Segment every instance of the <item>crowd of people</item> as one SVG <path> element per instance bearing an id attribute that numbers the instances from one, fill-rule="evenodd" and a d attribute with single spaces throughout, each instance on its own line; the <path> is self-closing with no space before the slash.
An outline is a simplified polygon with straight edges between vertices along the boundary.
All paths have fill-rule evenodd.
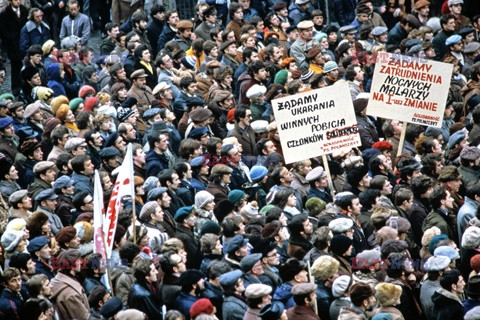
<path id="1" fill-rule="evenodd" d="M 0 198 L 1 270 L 0 319 L 37 320 L 56 319 L 279 320 L 389 319 L 422 320 L 480 319 L 480 6 L 474 0 L 386 0 L 300 0 L 176 1 L 95 1 L 3 0 L 0 4 L 0 37 L 5 58 L 0 65 Z M 345 83 L 349 86 L 362 146 L 292 163 L 286 163 L 272 105 L 274 99 Z M 377 56 L 383 52 L 401 54 L 421 62 L 432 60 L 454 65 L 441 129 L 365 115 Z M 109 204 L 119 169 L 131 147 L 135 195 L 122 197 L 111 255 L 106 257 L 94 250 L 94 173 L 98 169 L 106 208 Z M 100 45 L 93 45 L 92 37 L 102 38 Z"/>

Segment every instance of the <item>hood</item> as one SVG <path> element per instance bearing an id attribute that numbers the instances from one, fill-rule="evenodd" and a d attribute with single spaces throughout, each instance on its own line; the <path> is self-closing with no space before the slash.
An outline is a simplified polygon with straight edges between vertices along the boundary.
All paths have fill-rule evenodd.
<path id="1" fill-rule="evenodd" d="M 440 288 L 433 294 L 432 299 L 432 300 L 435 306 L 439 307 L 441 306 L 450 305 L 455 302 L 462 304 L 459 298 L 450 292 L 442 288 Z"/>
<path id="2" fill-rule="evenodd" d="M 253 78 L 246 72 L 244 73 L 243 73 L 239 76 L 238 81 L 239 82 L 246 80 L 249 80 Z"/>
<path id="3" fill-rule="evenodd" d="M 60 76 L 60 64 L 58 63 L 52 63 L 48 65 L 46 69 L 46 73 L 48 78 L 48 80 L 53 80 L 59 82 L 62 80 Z"/>

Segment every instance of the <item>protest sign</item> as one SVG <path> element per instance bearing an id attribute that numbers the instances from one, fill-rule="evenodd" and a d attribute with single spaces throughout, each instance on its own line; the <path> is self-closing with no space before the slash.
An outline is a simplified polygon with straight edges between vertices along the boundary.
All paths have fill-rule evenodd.
<path id="1" fill-rule="evenodd" d="M 286 163 L 291 163 L 331 153 L 335 150 L 350 149 L 361 144 L 353 106 L 347 83 L 343 83 L 273 100 L 272 105 Z"/>
<path id="2" fill-rule="evenodd" d="M 441 127 L 453 69 L 453 65 L 414 57 L 410 57 L 388 53 L 376 62 L 367 110 L 367 115 L 376 116 L 383 118 L 399 120 L 404 122 L 437 127 Z"/>

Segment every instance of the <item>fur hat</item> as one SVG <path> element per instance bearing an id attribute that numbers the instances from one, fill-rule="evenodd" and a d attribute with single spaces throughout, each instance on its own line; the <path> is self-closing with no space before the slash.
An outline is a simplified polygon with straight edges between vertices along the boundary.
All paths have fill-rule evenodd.
<path id="1" fill-rule="evenodd" d="M 382 307 L 394 306 L 398 304 L 400 297 L 402 293 L 402 287 L 391 283 L 382 282 L 375 287 L 376 291 L 375 297 Z"/>
<path id="2" fill-rule="evenodd" d="M 331 256 L 324 255 L 316 259 L 313 264 L 311 268 L 312 275 L 318 280 L 325 281 L 331 279 L 335 274 L 338 270 L 339 266 L 339 262 Z"/>
<path id="3" fill-rule="evenodd" d="M 44 224 L 48 221 L 48 216 L 44 213 L 41 211 L 34 211 L 30 216 L 27 221 L 26 227 L 30 232 L 30 238 L 34 238 L 41 235 L 42 233 L 41 229 Z"/>
<path id="4" fill-rule="evenodd" d="M 398 232 L 394 229 L 388 226 L 385 226 L 378 230 L 375 237 L 376 242 L 381 246 L 385 241 L 389 240 L 393 240 L 397 239 L 398 235 Z"/>
<path id="5" fill-rule="evenodd" d="M 60 107 L 60 106 L 64 104 L 68 105 L 69 103 L 69 99 L 65 96 L 56 96 L 51 102 L 51 109 L 53 114 L 56 115 L 57 111 Z"/>
<path id="6" fill-rule="evenodd" d="M 426 230 L 425 231 L 422 237 L 421 242 L 422 246 L 427 246 L 431 243 L 430 242 L 434 236 L 441 234 L 441 230 L 438 227 L 434 226 Z"/>
<path id="7" fill-rule="evenodd" d="M 381 249 L 382 258 L 388 258 L 388 256 L 392 253 L 399 253 L 403 252 L 408 248 L 408 244 L 405 241 L 401 240 L 387 240 L 382 244 Z"/>
<path id="8" fill-rule="evenodd" d="M 58 109 L 56 113 L 56 117 L 63 122 L 64 122 L 67 116 L 68 112 L 70 109 L 69 105 L 65 104 L 62 104 Z"/>
<path id="9" fill-rule="evenodd" d="M 89 222 L 85 221 L 79 221 L 74 224 L 74 228 L 75 228 L 77 232 L 76 234 L 80 239 L 82 244 L 83 243 L 88 243 L 92 241 L 93 240 L 94 232 L 93 227 Z"/>
<path id="10" fill-rule="evenodd" d="M 335 235 L 331 240 L 330 245 L 331 252 L 339 256 L 343 256 L 352 245 L 354 241 L 350 238 L 344 235 L 340 234 L 341 235 Z"/>

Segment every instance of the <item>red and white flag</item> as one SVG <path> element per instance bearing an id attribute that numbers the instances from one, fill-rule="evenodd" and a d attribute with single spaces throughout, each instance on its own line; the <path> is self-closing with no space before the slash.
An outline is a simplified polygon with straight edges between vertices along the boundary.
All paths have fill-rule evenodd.
<path id="1" fill-rule="evenodd" d="M 111 257 L 112 247 L 113 249 L 115 231 L 117 226 L 118 217 L 121 206 L 121 199 L 125 196 L 131 196 L 132 198 L 133 206 L 135 199 L 134 192 L 133 169 L 132 145 L 128 143 L 126 154 L 122 165 L 113 171 L 113 174 L 118 173 L 116 181 L 113 187 L 112 193 L 108 205 L 105 216 L 103 227 L 106 243 L 106 250 L 107 257 Z"/>
<path id="2" fill-rule="evenodd" d="M 94 253 L 99 253 L 102 255 L 103 259 L 107 259 L 105 248 L 104 236 L 103 231 L 103 225 L 105 213 L 104 211 L 103 190 L 100 179 L 100 174 L 99 176 L 98 170 L 95 170 L 94 181 L 94 221 L 93 225 L 94 229 Z"/>

